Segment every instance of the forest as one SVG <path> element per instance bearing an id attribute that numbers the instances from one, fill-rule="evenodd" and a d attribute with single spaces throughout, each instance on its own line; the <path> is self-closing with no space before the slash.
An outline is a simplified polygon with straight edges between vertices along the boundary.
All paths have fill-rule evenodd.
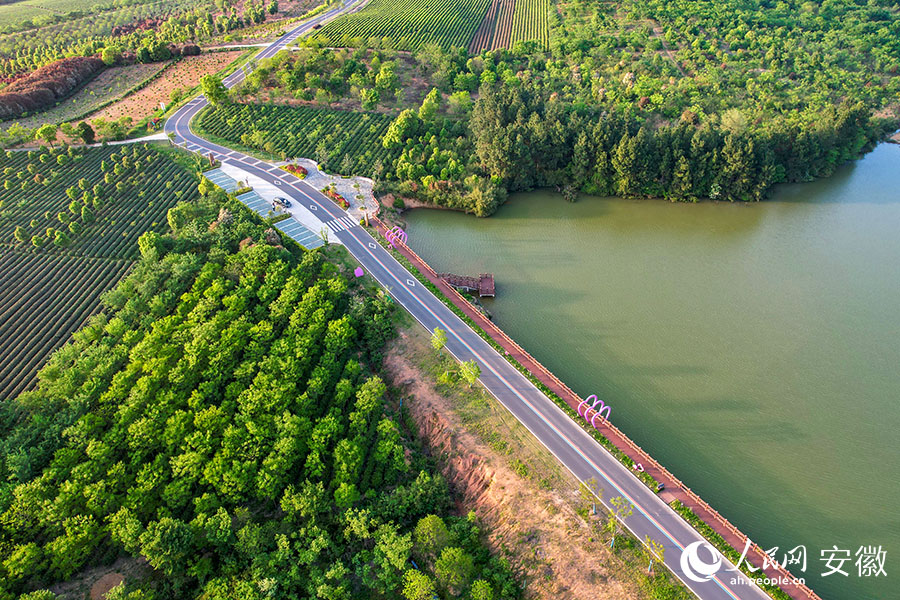
<path id="1" fill-rule="evenodd" d="M 0 405 L 0 593 L 0 598 L 53 599 L 52 584 L 77 577 L 81 570 L 125 557 L 146 558 L 145 575 L 110 592 L 110 599 L 399 598 L 419 600 L 462 596 L 479 600 L 519 597 L 518 587 L 504 561 L 489 555 L 475 519 L 450 515 L 449 490 L 379 376 L 382 346 L 393 334 L 393 304 L 385 294 L 361 283 L 318 251 L 304 251 L 287 240 L 277 244 L 258 217 L 217 189 L 168 210 L 169 234 L 148 232 L 139 239 L 141 259 L 131 274 L 103 298 L 103 308 L 41 369 L 38 387 Z"/>
<path id="2" fill-rule="evenodd" d="M 474 56 L 464 49 L 423 43 L 411 54 L 393 50 L 382 40 L 357 40 L 379 48 L 368 52 L 321 48 L 322 40 L 307 39 L 305 53 L 264 63 L 249 95 L 244 88 L 231 99 L 246 104 L 262 99 L 291 105 L 293 97 L 326 108 L 373 110 L 393 115 L 394 121 L 380 139 L 388 154 L 358 173 L 377 178 L 379 190 L 484 215 L 491 214 L 510 192 L 550 185 L 574 201 L 579 193 L 666 198 L 675 201 L 717 200 L 752 201 L 764 199 L 774 184 L 829 176 L 838 165 L 855 158 L 900 125 L 900 43 L 900 9 L 879 1 L 865 6 L 835 0 L 819 6 L 812 3 L 610 3 L 561 2 L 551 29 L 549 52 L 530 40 L 520 40 L 510 49 L 485 50 Z M 238 142 L 251 139 L 253 124 L 229 119 L 221 137 Z M 340 161 L 347 166 L 367 161 L 359 154 Z M 414 69 L 384 70 L 413 60 Z M 275 108 L 257 105 L 253 110 L 261 114 Z M 415 89 L 413 94 L 397 94 L 397 89 Z M 208 115 L 204 119 L 219 123 L 225 119 Z"/>

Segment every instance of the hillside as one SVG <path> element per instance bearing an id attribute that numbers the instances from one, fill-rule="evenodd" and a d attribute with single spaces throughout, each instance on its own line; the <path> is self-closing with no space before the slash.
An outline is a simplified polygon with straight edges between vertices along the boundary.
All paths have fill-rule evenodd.
<path id="1" fill-rule="evenodd" d="M 424 589 L 483 598 L 515 598 L 519 592 L 506 566 L 486 552 L 475 522 L 448 515 L 448 486 L 416 448 L 416 434 L 388 398 L 378 372 L 383 343 L 393 334 L 391 301 L 316 252 L 283 246 L 238 202 L 217 194 L 170 209 L 171 235 L 145 234 L 141 239 L 142 261 L 105 300 L 103 309 L 42 369 L 38 388 L 0 406 L 5 430 L 0 467 L 0 598 L 72 579 L 85 567 L 112 563 L 118 557 L 144 557 L 152 568 L 150 577 L 127 582 L 114 598 L 214 598 L 315 597 L 421 598 Z"/>

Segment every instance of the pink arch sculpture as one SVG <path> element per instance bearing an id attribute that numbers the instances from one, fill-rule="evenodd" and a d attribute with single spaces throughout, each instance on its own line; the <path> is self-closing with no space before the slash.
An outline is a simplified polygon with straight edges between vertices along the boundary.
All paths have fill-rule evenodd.
<path id="1" fill-rule="evenodd" d="M 599 425 L 595 422 L 598 417 L 602 420 L 608 420 L 611 413 L 611 406 L 607 405 L 595 395 L 591 395 L 578 404 L 577 413 L 586 420 L 596 429 Z M 595 414 L 589 418 L 589 414 L 593 410 Z M 591 400 L 593 400 L 593 404 L 587 405 Z M 582 407 L 585 407 L 583 414 Z"/>
<path id="2" fill-rule="evenodd" d="M 392 247 L 396 247 L 395 243 L 405 245 L 408 239 L 408 234 L 398 226 L 396 226 L 385 233 L 384 237 Z"/>

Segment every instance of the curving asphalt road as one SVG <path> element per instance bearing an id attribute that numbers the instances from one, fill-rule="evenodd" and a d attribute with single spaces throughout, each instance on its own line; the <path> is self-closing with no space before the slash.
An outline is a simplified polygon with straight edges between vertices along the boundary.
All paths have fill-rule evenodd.
<path id="1" fill-rule="evenodd" d="M 665 564 L 702 600 L 763 600 L 769 597 L 722 556 L 707 545 L 698 557 L 707 564 L 721 558 L 722 566 L 714 576 L 697 581 L 687 576 L 682 566 L 682 550 L 689 545 L 704 542 L 699 534 L 590 436 L 427 289 L 359 225 L 347 227 L 346 218 L 333 234 L 373 277 L 429 332 L 438 326 L 448 333 L 447 349 L 460 361 L 476 360 L 482 370 L 481 382 L 555 457 L 581 481 L 596 480 L 603 490 L 602 501 L 608 506 L 609 498 L 622 497 L 635 506 L 632 514 L 624 523 L 640 541 L 647 536 L 663 544 Z M 165 131 L 172 134 L 174 143 L 189 150 L 214 157 L 280 187 L 284 195 L 313 212 L 324 224 L 345 217 L 346 213 L 315 189 L 292 175 L 265 162 L 207 141 L 190 130 L 190 120 L 208 105 L 203 96 L 191 100 L 166 122 Z M 257 59 L 271 56 L 313 27 L 357 6 L 359 2 L 349 2 L 299 26 L 259 53 Z M 243 80 L 244 72 L 240 70 L 223 80 L 229 88 Z"/>

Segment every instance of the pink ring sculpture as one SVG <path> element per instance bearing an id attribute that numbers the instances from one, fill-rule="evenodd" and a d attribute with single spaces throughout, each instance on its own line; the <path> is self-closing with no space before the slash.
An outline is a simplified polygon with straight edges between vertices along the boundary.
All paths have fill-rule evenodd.
<path id="1" fill-rule="evenodd" d="M 581 416 L 595 428 L 599 428 L 595 421 L 598 417 L 602 420 L 608 420 L 611 413 L 611 406 L 607 405 L 595 395 L 591 395 L 584 400 L 578 405 L 577 412 Z M 589 418 L 589 412 L 594 409 L 594 415 Z M 587 406 L 582 414 L 582 406 Z M 587 405 L 593 398 L 593 403 L 588 406 Z"/>
<path id="2" fill-rule="evenodd" d="M 394 243 L 401 244 L 406 244 L 408 237 L 405 231 L 402 230 L 399 226 L 395 226 L 394 228 L 386 232 L 384 235 L 385 238 L 392 247 L 396 247 Z"/>

